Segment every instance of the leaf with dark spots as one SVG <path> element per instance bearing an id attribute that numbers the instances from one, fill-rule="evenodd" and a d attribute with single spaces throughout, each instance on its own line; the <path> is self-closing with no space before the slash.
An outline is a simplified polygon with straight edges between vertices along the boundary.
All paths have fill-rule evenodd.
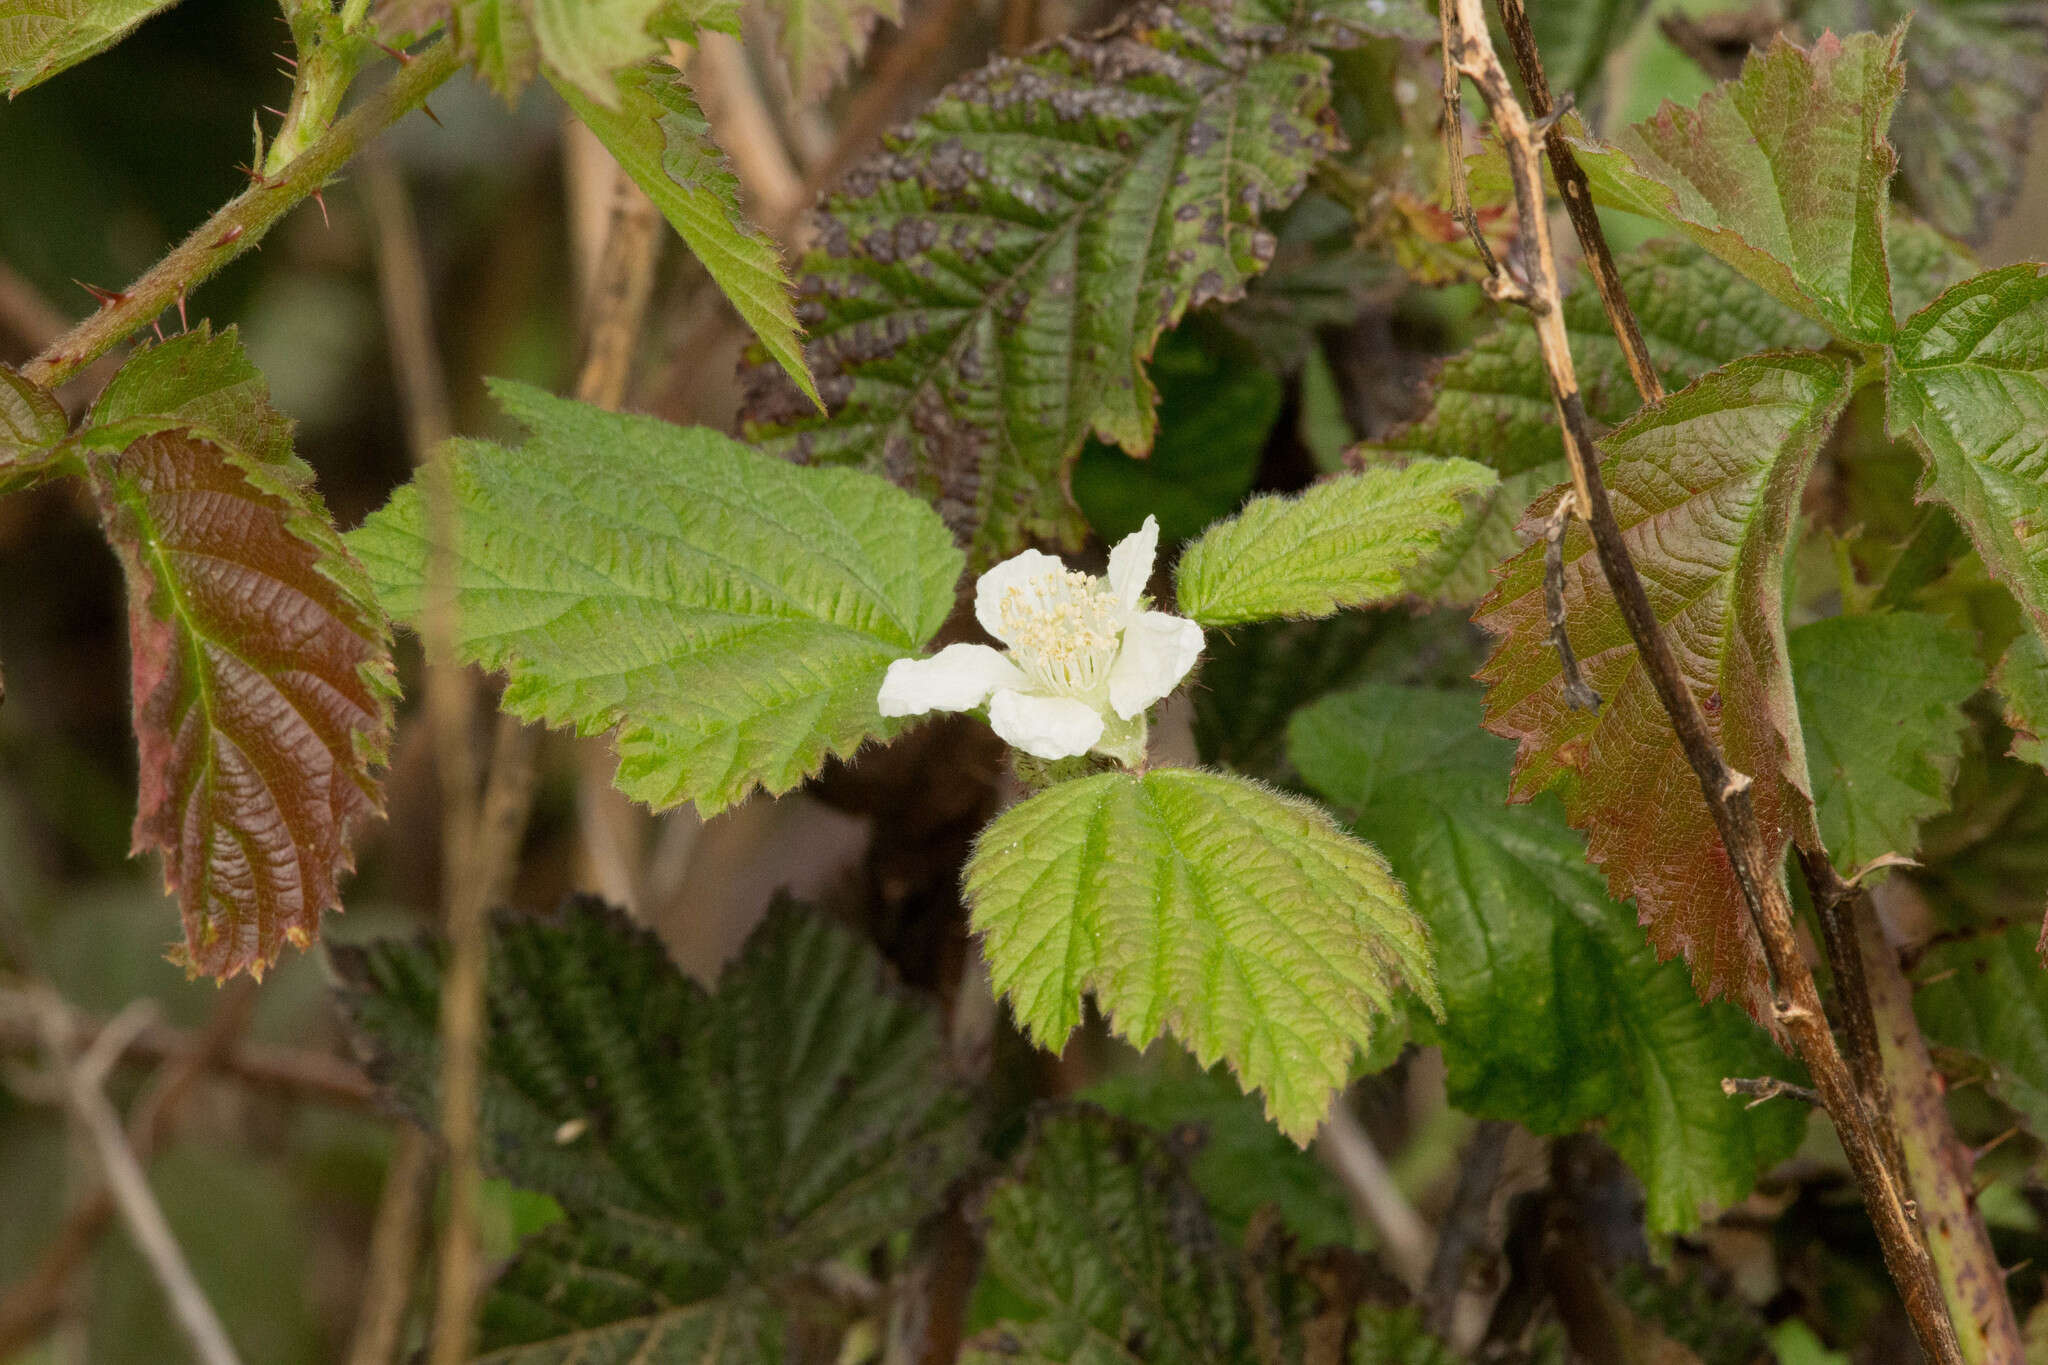
<path id="1" fill-rule="evenodd" d="M 983 566 L 1033 539 L 1076 546 L 1086 528 L 1066 489 L 1072 462 L 1091 433 L 1136 455 L 1150 450 L 1155 430 L 1155 392 L 1144 368 L 1158 335 L 1198 302 L 1234 298 L 1273 255 L 1259 216 L 1293 201 L 1313 164 L 1335 147 L 1324 60 L 1292 43 L 1257 0 L 1171 5 L 1151 0 L 1096 36 L 1063 39 L 1022 58 L 1000 60 L 955 84 L 877 154 L 853 169 L 820 216 L 802 287 L 811 366 L 831 413 L 822 417 L 779 370 L 755 366 L 746 411 L 754 434 L 799 461 L 866 464 L 930 499 Z"/>
<path id="2" fill-rule="evenodd" d="M 163 852 L 167 887 L 178 896 L 186 933 L 181 958 L 190 969 L 223 979 L 245 970 L 259 976 L 288 943 L 304 948 L 318 932 L 321 913 L 339 902 L 337 878 L 354 865 L 350 839 L 383 805 L 373 766 L 384 761 L 394 692 L 385 623 L 298 461 L 268 459 L 180 428 L 141 436 L 117 453 L 93 455 L 89 471 L 107 535 L 120 556 L 129 585 L 135 727 L 140 755 L 140 792 L 133 846 Z"/>
<path id="3" fill-rule="evenodd" d="M 1813 817 L 1783 624 L 1783 562 L 1808 472 L 1850 393 L 1845 363 L 1811 354 L 1761 354 L 1733 362 L 1636 416 L 1602 441 L 1603 463 L 1618 523 L 1690 687 L 1731 766 L 1753 779 L 1751 794 L 1766 845 L 1781 856 L 1791 835 L 1811 836 Z M 1505 565 L 1502 581 L 1474 618 L 1501 639 L 1486 667 L 1488 729 L 1520 741 L 1513 789 L 1520 800 L 1559 784 L 1569 821 L 1589 835 L 1589 857 L 1603 867 L 1616 899 L 1633 899 L 1660 955 L 1684 954 L 1704 999 L 1727 993 L 1767 1024 L 1772 1019 L 1765 967 L 1733 871 L 1692 772 L 1631 640 L 1582 524 L 1575 522 L 1564 540 L 1566 620 L 1587 681 L 1606 701 L 1596 714 L 1569 707 L 1545 612 L 1542 545 L 1532 546 Z"/>

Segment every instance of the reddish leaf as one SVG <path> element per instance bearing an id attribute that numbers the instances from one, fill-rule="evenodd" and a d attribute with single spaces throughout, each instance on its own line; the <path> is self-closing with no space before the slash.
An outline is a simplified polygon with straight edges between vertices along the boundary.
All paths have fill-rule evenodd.
<path id="1" fill-rule="evenodd" d="M 1603 441 L 1603 465 L 1618 519 L 1657 612 L 1731 765 L 1750 776 L 1759 825 L 1781 854 L 1790 836 L 1809 837 L 1813 821 L 1783 628 L 1783 559 L 1812 461 L 1850 393 L 1843 363 L 1815 353 L 1768 353 L 1732 362 L 1630 420 Z M 1565 598 L 1571 641 L 1604 704 L 1596 715 L 1567 708 L 1556 655 L 1548 644 L 1540 542 L 1510 561 L 1476 619 L 1502 639 L 1485 669 L 1488 729 L 1520 741 L 1513 796 L 1521 801 L 1559 783 L 1571 824 L 1589 833 L 1589 858 L 1602 866 L 1617 897 L 1633 899 L 1660 955 L 1685 954 L 1702 997 L 1730 994 L 1767 1025 L 1771 1019 L 1765 969 L 1736 881 L 1693 775 L 1636 654 L 1582 524 L 1574 523 L 1565 542 Z M 1533 510 L 1547 514 L 1555 493 Z"/>
<path id="2" fill-rule="evenodd" d="M 140 436 L 118 451 L 95 455 L 91 469 L 107 535 L 119 553 L 129 581 L 135 724 L 140 754 L 140 794 L 133 846 L 163 852 L 167 886 L 180 900 L 186 940 L 181 959 L 190 969 L 224 979 L 245 969 L 259 976 L 288 943 L 304 948 L 318 931 L 320 914 L 338 902 L 336 877 L 353 866 L 351 836 L 364 819 L 381 813 L 381 789 L 370 769 L 384 758 L 393 692 L 386 626 L 296 458 L 249 456 L 181 427 Z"/>

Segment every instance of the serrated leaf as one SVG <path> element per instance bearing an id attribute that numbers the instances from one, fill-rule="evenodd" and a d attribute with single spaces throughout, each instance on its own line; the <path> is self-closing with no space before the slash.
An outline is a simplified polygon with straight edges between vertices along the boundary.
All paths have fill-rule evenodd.
<path id="1" fill-rule="evenodd" d="M 656 14 L 664 8 L 663 0 L 531 0 L 534 29 L 541 56 L 559 91 L 575 90 L 581 103 L 618 111 L 623 105 L 620 74 L 655 55 L 663 45 L 651 30 Z M 588 124 L 589 118 L 580 107 L 578 112 Z"/>
<path id="2" fill-rule="evenodd" d="M 1444 533 L 1436 550 L 1403 572 L 1403 589 L 1435 605 L 1474 605 L 1495 586 L 1494 567 L 1519 552 L 1530 540 L 1521 530 L 1526 510 L 1540 494 L 1558 482 L 1564 470 L 1554 467 L 1539 467 L 1517 473 L 1463 499 L 1464 521 Z"/>
<path id="3" fill-rule="evenodd" d="M 616 80 L 617 107 L 605 107 L 577 88 L 557 82 L 559 92 L 663 213 L 767 351 L 814 404 L 820 402 L 802 352 L 790 284 L 774 242 L 747 218 L 740 204 L 739 183 L 680 72 L 652 62 L 621 73 Z"/>
<path id="4" fill-rule="evenodd" d="M 981 568 L 1034 539 L 1077 548 L 1085 527 L 1065 491 L 1069 467 L 1090 433 L 1142 455 L 1155 436 L 1154 392 L 1143 367 L 1157 337 L 1191 306 L 1237 296 L 1274 250 L 1259 215 L 1292 202 L 1317 158 L 1331 150 L 1326 63 L 1315 55 L 1230 26 L 1257 0 L 1175 5 L 1148 0 L 1100 35 L 1063 39 L 1021 58 L 1000 60 L 949 87 L 918 120 L 850 174 L 818 219 L 819 248 L 804 262 L 809 358 L 832 415 L 816 418 L 797 390 L 774 371 L 756 370 L 746 406 L 752 432 L 803 462 L 860 463 L 883 471 L 937 505 Z"/>
<path id="5" fill-rule="evenodd" d="M 1819 832 L 1833 861 L 1845 874 L 1887 853 L 1911 854 L 1916 848 L 1919 822 L 1944 810 L 1961 754 L 1962 705 L 1985 681 L 1970 639 L 1935 617 L 1914 613 L 1836 617 L 1812 623 L 1789 633 L 1788 644 Z"/>
<path id="6" fill-rule="evenodd" d="M 1750 55 L 1739 77 L 1708 92 L 1692 110 L 1666 103 L 1656 116 L 1624 131 L 1613 145 L 1576 138 L 1578 154 L 1600 202 L 1665 222 L 1733 265 L 1775 297 L 1826 324 L 1838 337 L 1866 341 L 1885 341 L 1895 329 L 1885 253 L 1888 183 L 1897 159 L 1884 135 L 1905 79 L 1896 31 L 1889 35 L 1822 36 L 1808 49 L 1777 37 L 1766 51 Z"/>
<path id="7" fill-rule="evenodd" d="M 546 919 L 500 915 L 492 925 L 482 1099 L 483 1158 L 493 1173 L 556 1198 L 569 1217 L 527 1245 L 484 1300 L 481 1347 L 489 1360 L 536 1362 L 573 1359 L 579 1346 L 609 1359 L 779 1361 L 783 1328 L 805 1308 L 788 1283 L 819 1262 L 860 1253 L 928 1213 L 975 1153 L 975 1123 L 965 1090 L 950 1078 L 945 1038 L 933 1009 L 900 993 L 874 949 L 818 913 L 781 902 L 710 994 L 682 975 L 651 932 L 593 900 L 577 898 Z M 416 1122 L 436 1122 L 438 1007 L 446 950 L 439 942 L 387 940 L 332 952 L 344 1005 L 370 1046 L 372 1072 Z"/>
<path id="8" fill-rule="evenodd" d="M 788 65 L 795 92 L 800 99 L 814 99 L 828 91 L 864 53 L 876 24 L 902 22 L 902 0 L 768 0 L 768 8 L 778 21 L 778 46 Z"/>
<path id="9" fill-rule="evenodd" d="M 1515 807 L 1505 804 L 1511 746 L 1479 729 L 1480 707 L 1471 693 L 1374 685 L 1326 698 L 1297 714 L 1289 729 L 1289 753 L 1306 782 L 1351 814 L 1353 829 L 1381 845 L 1427 924 L 1437 951 L 1446 1018 L 1433 1032 L 1444 1053 L 1452 1102 L 1477 1115 L 1515 1120 L 1541 1133 L 1568 1132 L 1595 1121 L 1644 1183 L 1651 1227 L 1661 1232 L 1691 1229 L 1707 1206 L 1728 1206 L 1746 1196 L 1760 1171 L 1793 1152 L 1805 1125 L 1797 1111 L 1746 1108 L 1721 1092 L 1722 1077 L 1779 1072 L 1784 1064 L 1764 1033 L 1730 1004 L 1701 1004 L 1677 962 L 1656 962 L 1631 909 L 1610 899 L 1551 795 Z"/>
<path id="10" fill-rule="evenodd" d="M 1690 244 L 1657 240 L 1624 257 L 1619 264 L 1625 293 L 1635 308 L 1654 363 L 1668 388 L 1678 390 L 1717 366 L 1763 350 L 1817 348 L 1828 340 L 1824 329 L 1768 295 L 1714 257 Z M 1479 458 L 1506 476 L 1541 468 L 1552 472 L 1552 483 L 1565 480 L 1564 453 L 1548 382 L 1533 331 L 1524 318 L 1510 316 L 1439 371 L 1431 410 L 1420 420 L 1369 446 L 1396 456 L 1435 455 Z M 1596 292 L 1582 285 L 1566 297 L 1564 311 L 1584 402 L 1595 423 L 1617 425 L 1635 412 L 1641 403 Z"/>
<path id="11" fill-rule="evenodd" d="M 2028 632 L 2013 642 L 2000 662 L 1991 681 L 2004 700 L 2004 721 L 2014 734 L 2009 753 L 2015 758 L 2048 769 L 2048 654 L 2038 637 Z"/>
<path id="12" fill-rule="evenodd" d="M 352 835 L 383 806 L 374 772 L 389 742 L 393 685 L 386 623 L 312 485 L 310 471 L 290 453 L 288 421 L 268 408 L 262 382 L 231 335 L 194 335 L 136 353 L 96 405 L 86 441 L 101 443 L 87 465 L 106 535 L 121 559 L 129 587 L 134 719 L 140 754 L 140 792 L 133 847 L 163 853 L 166 883 L 181 905 L 188 967 L 224 979 L 244 970 L 260 975 L 289 943 L 304 948 L 318 933 L 321 913 L 339 904 L 338 876 L 353 867 Z M 165 405 L 157 416 L 139 411 L 145 398 Z M 143 432 L 112 449 L 112 432 Z"/>
<path id="13" fill-rule="evenodd" d="M 1080 1020 L 1081 995 L 1091 991 L 1115 1032 L 1140 1047 L 1170 1031 L 1206 1066 L 1228 1060 L 1245 1090 L 1263 1090 L 1268 1114 L 1296 1142 L 1306 1143 L 1346 1080 L 1352 1055 L 1370 1041 L 1374 1016 L 1389 1011 L 1397 981 L 1436 1005 L 1427 938 L 1378 852 L 1341 832 L 1319 808 L 1240 778 L 1189 769 L 1156 768 L 1144 773 L 1107 773 L 1055 785 L 1010 809 L 983 830 L 965 875 L 966 891 L 995 986 L 1040 1044 L 1058 1049 Z"/>
<path id="14" fill-rule="evenodd" d="M 2039 927 L 2023 920 L 1997 933 L 1938 944 L 1929 949 L 1913 972 L 1919 984 L 1914 999 L 1915 1013 L 1930 1042 L 1969 1053 L 1987 1064 L 1989 1090 L 2024 1116 L 2033 1134 L 2048 1135 L 2048 978 L 2037 943 Z"/>
<path id="15" fill-rule="evenodd" d="M 53 394 L 17 374 L 13 369 L 0 364 L 0 482 L 41 463 L 48 449 L 66 435 L 70 422 Z"/>
<path id="16" fill-rule="evenodd" d="M 495 93 L 510 99 L 544 68 L 559 89 L 573 90 L 586 102 L 615 113 L 623 106 L 618 75 L 660 53 L 663 38 L 694 39 L 702 28 L 735 33 L 739 24 L 737 0 L 378 0 L 376 16 L 378 27 L 393 37 L 417 37 L 446 21 L 462 57 Z"/>
<path id="17" fill-rule="evenodd" d="M 148 17 L 172 5 L 176 0 L 0 0 L 0 83 L 10 98 L 114 45 Z"/>
<path id="18" fill-rule="evenodd" d="M 962 558 L 938 518 L 909 495 L 857 470 L 795 468 L 707 430 L 612 413 L 500 381 L 492 391 L 531 437 L 517 449 L 464 440 L 450 450 L 459 517 L 458 645 L 462 657 L 510 676 L 501 704 L 513 714 L 594 734 L 615 729 L 620 790 L 657 808 L 693 800 L 706 815 L 739 801 L 757 786 L 779 794 L 868 739 L 895 732 L 876 712 L 876 695 L 889 662 L 919 652 L 952 608 Z M 421 492 L 409 484 L 350 538 L 393 616 L 413 620 L 421 611 L 428 548 Z"/>
<path id="19" fill-rule="evenodd" d="M 1903 53 L 1911 75 L 1895 119 L 1901 178 L 1912 200 L 1937 226 L 1960 237 L 1979 242 L 2011 206 L 2020 186 L 2029 130 L 2048 91 L 2048 8 L 2031 0 L 1818 0 L 1800 7 L 1799 17 L 1809 31 L 1888 29 L 1911 17 Z"/>
<path id="20" fill-rule="evenodd" d="M 2048 635 L 2048 480 L 2042 469 L 2048 429 L 2048 266 L 2022 264 L 1987 272 L 1950 288 L 1901 327 L 1887 357 L 1887 426 L 1894 437 L 1910 437 L 1927 459 L 1928 473 L 1920 497 L 1940 499 L 1954 511 L 1992 575 L 2010 589 L 2040 634 Z"/>
<path id="21" fill-rule="evenodd" d="M 1404 575 L 1465 520 L 1461 497 L 1493 486 L 1497 477 L 1484 466 L 1460 459 L 1422 459 L 1401 468 L 1381 464 L 1331 478 L 1296 496 L 1267 495 L 1252 499 L 1237 516 L 1212 526 L 1184 552 L 1174 571 L 1179 612 L 1209 627 L 1262 619 L 1315 617 L 1392 598 L 1404 591 Z"/>
<path id="22" fill-rule="evenodd" d="M 539 46 L 527 0 L 451 0 L 450 24 L 460 52 L 490 89 L 509 100 L 532 79 L 539 69 Z"/>
<path id="23" fill-rule="evenodd" d="M 1850 395 L 1845 364 L 1818 354 L 1766 354 L 1735 361 L 1643 412 L 1602 441 L 1603 467 L 1622 533 L 1693 692 L 1731 767 L 1753 778 L 1751 796 L 1767 847 L 1781 855 L 1793 832 L 1810 832 L 1812 820 L 1783 624 L 1783 560 L 1812 461 Z M 1634 899 L 1659 955 L 1685 954 L 1704 999 L 1727 992 L 1761 1020 L 1772 1020 L 1765 968 L 1733 871 L 1689 765 L 1636 653 L 1582 523 L 1574 522 L 1563 543 L 1567 628 L 1588 682 L 1606 701 L 1595 714 L 1569 709 L 1545 611 L 1542 545 L 1534 545 L 1504 567 L 1502 581 L 1475 618 L 1501 641 L 1480 675 L 1489 685 L 1486 726 L 1520 742 L 1513 792 L 1522 800 L 1559 782 L 1570 823 L 1589 834 L 1589 857 L 1604 868 L 1616 899 Z"/>

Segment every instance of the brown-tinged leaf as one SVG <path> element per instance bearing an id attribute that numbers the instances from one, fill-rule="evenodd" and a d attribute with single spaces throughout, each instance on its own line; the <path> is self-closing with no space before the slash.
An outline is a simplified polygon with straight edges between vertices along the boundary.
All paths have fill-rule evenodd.
<path id="1" fill-rule="evenodd" d="M 187 939 L 180 957 L 190 969 L 224 979 L 244 970 L 259 975 L 289 943 L 303 948 L 317 934 L 321 912 L 338 904 L 337 877 L 354 865 L 350 839 L 358 826 L 381 811 L 381 790 L 371 768 L 384 760 L 394 695 L 385 621 L 310 483 L 310 471 L 288 452 L 249 453 L 224 442 L 218 429 L 272 430 L 260 390 L 244 395 L 250 410 L 204 434 L 189 425 L 145 432 L 117 449 L 98 448 L 88 463 L 106 534 L 121 558 L 129 584 L 135 725 L 140 755 L 140 791 L 134 849 L 163 852 L 167 887 L 178 895 Z M 214 374 L 245 364 L 230 336 L 210 341 Z"/>
<path id="2" fill-rule="evenodd" d="M 1603 466 L 1621 529 L 1694 693 L 1732 766 L 1750 776 L 1759 826 L 1780 853 L 1793 833 L 1810 834 L 1813 819 L 1783 626 L 1783 559 L 1812 461 L 1850 394 L 1844 364 L 1815 353 L 1767 353 L 1729 363 L 1625 423 L 1603 441 Z M 1574 523 L 1565 540 L 1565 597 L 1570 636 L 1590 684 L 1607 700 L 1595 715 L 1566 706 L 1557 657 L 1547 639 L 1541 544 L 1512 559 L 1476 618 L 1501 640 L 1485 669 L 1488 729 L 1520 741 L 1513 794 L 1523 800 L 1559 784 L 1571 824 L 1589 833 L 1589 857 L 1603 867 L 1616 898 L 1633 899 L 1660 955 L 1685 954 L 1702 997 L 1730 994 L 1767 1024 L 1771 1018 L 1764 966 L 1735 878 L 1694 777 L 1632 644 L 1582 523 Z"/>

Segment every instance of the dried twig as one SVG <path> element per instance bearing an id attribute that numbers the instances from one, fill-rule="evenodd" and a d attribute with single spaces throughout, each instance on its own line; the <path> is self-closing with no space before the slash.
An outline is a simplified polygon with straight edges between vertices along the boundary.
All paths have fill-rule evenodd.
<path id="1" fill-rule="evenodd" d="M 1729 1096 L 1745 1095 L 1752 1098 L 1746 1108 L 1755 1108 L 1775 1098 L 1787 1097 L 1818 1107 L 1822 1104 L 1820 1095 L 1812 1089 L 1771 1076 L 1753 1078 L 1726 1077 L 1721 1082 L 1722 1091 Z"/>
<path id="2" fill-rule="evenodd" d="M 1568 524 L 1576 509 L 1576 494 L 1567 491 L 1544 523 L 1545 557 L 1544 590 L 1550 642 L 1558 657 L 1563 681 L 1563 695 L 1569 707 L 1597 713 L 1602 700 L 1598 692 L 1585 681 L 1569 638 L 1564 592 L 1563 541 Z"/>
<path id="3" fill-rule="evenodd" d="M 1356 1208 L 1380 1236 L 1382 1252 L 1392 1269 L 1411 1290 L 1420 1291 L 1429 1280 L 1434 1238 L 1396 1182 L 1386 1162 L 1357 1118 L 1340 1096 L 1316 1139 L 1316 1151 L 1344 1186 Z"/>
<path id="4" fill-rule="evenodd" d="M 154 1021 L 154 1001 L 140 1001 L 124 1010 L 101 1033 L 70 1073 L 66 1081 L 67 1101 L 97 1153 L 117 1209 L 204 1365 L 239 1365 L 239 1359 L 217 1315 L 198 1284 L 150 1188 L 147 1175 L 123 1131 L 120 1118 L 100 1089 L 108 1072 L 137 1033 Z"/>
<path id="5" fill-rule="evenodd" d="M 1557 266 L 1549 228 L 1537 134 L 1493 48 L 1480 0 L 1446 0 L 1444 38 L 1457 72 L 1476 83 L 1493 117 L 1513 178 L 1526 279 L 1496 293 L 1528 303 L 1562 429 L 1576 493 L 1591 530 L 1597 557 L 1641 660 L 1692 768 L 1730 860 L 1772 976 L 1776 1021 L 1809 1071 L 1839 1134 L 1893 1275 L 1923 1348 L 1938 1365 L 1953 1365 L 1961 1359 L 1931 1262 L 1910 1218 L 1878 1129 L 1828 1027 L 1811 970 L 1800 951 L 1779 863 L 1761 837 L 1749 793 L 1750 779 L 1727 766 L 1648 598 L 1600 477 L 1591 427 L 1578 386 L 1564 323 Z M 1526 58 L 1532 74 L 1541 67 L 1532 47 Z"/>

